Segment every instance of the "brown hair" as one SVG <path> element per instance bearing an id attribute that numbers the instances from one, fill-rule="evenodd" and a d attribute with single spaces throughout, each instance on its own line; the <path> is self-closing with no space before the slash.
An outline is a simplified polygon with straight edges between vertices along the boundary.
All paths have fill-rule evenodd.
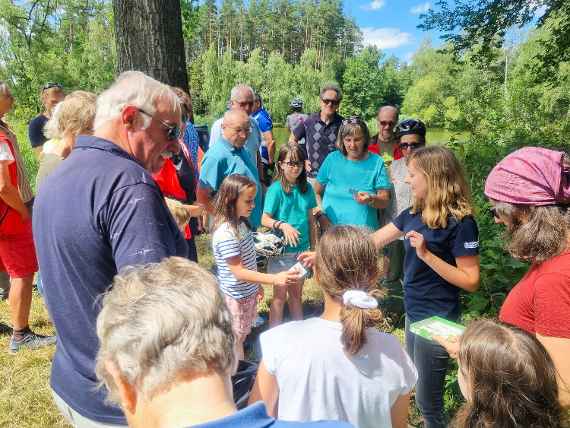
<path id="1" fill-rule="evenodd" d="M 174 93 L 178 96 L 182 110 L 182 113 L 187 115 L 190 121 L 190 122 L 194 123 L 193 110 L 192 100 L 190 94 L 186 92 L 181 88 L 177 87 L 171 87 Z"/>
<path id="2" fill-rule="evenodd" d="M 288 194 L 291 190 L 291 185 L 286 179 L 281 163 L 285 162 L 288 156 L 290 161 L 299 162 L 302 164 L 302 171 L 297 180 L 297 184 L 301 193 L 305 193 L 307 190 L 307 177 L 304 163 L 306 159 L 304 153 L 298 144 L 292 144 L 288 143 L 280 147 L 276 165 L 277 171 L 276 180 L 280 180 L 283 190 Z"/>
<path id="3" fill-rule="evenodd" d="M 540 263 L 563 253 L 568 247 L 568 240 L 570 232 L 570 205 L 527 206 L 517 205 L 504 202 L 493 201 L 494 208 L 497 214 L 505 223 L 507 230 L 507 238 L 508 242 L 507 249 L 513 257 L 535 263 Z M 570 167 L 570 162 L 566 155 L 563 161 L 564 167 Z"/>
<path id="4" fill-rule="evenodd" d="M 369 234 L 362 229 L 352 226 L 334 226 L 325 233 L 320 240 L 316 249 L 315 276 L 317 282 L 326 294 L 334 299 L 342 300 L 345 291 L 353 289 L 363 290 L 373 297 L 378 297 L 382 294 L 375 286 L 380 273 L 377 260 L 378 254 Z M 356 354 L 366 342 L 366 328 L 375 326 L 382 318 L 382 312 L 378 309 L 363 309 L 351 306 L 343 306 L 341 313 L 342 332 L 341 341 L 346 351 L 352 355 Z"/>
<path id="5" fill-rule="evenodd" d="M 213 231 L 222 224 L 228 222 L 236 233 L 238 232 L 240 223 L 244 223 L 249 227 L 248 219 L 242 218 L 238 218 L 236 208 L 237 201 L 240 195 L 245 189 L 253 187 L 257 190 L 256 183 L 244 175 L 237 174 L 233 174 L 226 177 L 222 182 L 214 201 L 214 218 Z"/>
<path id="6" fill-rule="evenodd" d="M 347 154 L 347 151 L 344 144 L 344 139 L 348 136 L 354 137 L 358 136 L 362 136 L 364 140 L 363 152 L 366 152 L 370 142 L 370 134 L 367 126 L 365 122 L 358 118 L 349 118 L 351 119 L 344 120 L 342 124 L 338 133 L 337 140 L 337 147 L 346 158 Z"/>
<path id="7" fill-rule="evenodd" d="M 422 200 L 413 199 L 411 213 L 421 212 L 423 223 L 432 229 L 439 228 L 447 228 L 449 215 L 460 221 L 466 216 L 473 214 L 470 197 L 470 191 L 461 165 L 451 150 L 438 146 L 429 146 L 420 148 L 412 153 L 407 164 L 414 162 L 415 167 L 421 171 L 426 179 L 428 189 L 426 198 Z"/>
<path id="8" fill-rule="evenodd" d="M 561 409 L 558 400 L 558 391 L 555 367 L 548 353 L 539 341 L 532 335 L 516 327 L 489 320 L 479 320 L 471 323 L 463 334 L 458 358 L 460 369 L 466 380 L 468 392 L 465 405 L 459 411 L 452 425 L 458 428 L 484 428 L 499 427 L 503 428 L 528 427 L 560 427 Z"/>

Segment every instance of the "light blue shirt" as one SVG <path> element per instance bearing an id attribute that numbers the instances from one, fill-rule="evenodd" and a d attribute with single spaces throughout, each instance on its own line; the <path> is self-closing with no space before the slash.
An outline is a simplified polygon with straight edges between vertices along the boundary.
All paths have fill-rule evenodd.
<path id="1" fill-rule="evenodd" d="M 235 147 L 222 137 L 219 140 L 216 144 L 210 146 L 203 159 L 199 180 L 200 185 L 213 191 L 217 192 L 224 178 L 232 174 L 238 174 L 246 176 L 256 183 L 257 191 L 255 198 L 255 206 L 250 216 L 249 220 L 251 225 L 254 230 L 261 224 L 261 216 L 263 207 L 262 202 L 262 189 L 259 181 L 257 169 L 252 161 L 250 156 L 244 147 L 238 148 Z"/>
<path id="2" fill-rule="evenodd" d="M 245 147 L 250 155 L 254 166 L 257 171 L 257 154 L 261 146 L 262 138 L 260 130 L 256 120 L 250 117 L 250 123 L 251 131 L 246 141 Z M 221 118 L 216 120 L 212 126 L 211 132 L 210 136 L 209 147 L 211 147 L 217 142 L 221 139 L 223 139 L 222 133 L 221 126 L 223 119 Z"/>
<path id="3" fill-rule="evenodd" d="M 374 230 L 379 228 L 377 209 L 365 204 L 361 204 L 356 201 L 354 193 L 358 191 L 376 194 L 378 190 L 383 189 L 389 190 L 391 185 L 383 159 L 378 155 L 370 153 L 366 159 L 356 161 L 347 159 L 340 151 L 335 151 L 327 156 L 319 170 L 317 181 L 325 187 L 323 202 L 323 210 L 333 224 L 348 224 L 358 226 L 364 226 Z"/>

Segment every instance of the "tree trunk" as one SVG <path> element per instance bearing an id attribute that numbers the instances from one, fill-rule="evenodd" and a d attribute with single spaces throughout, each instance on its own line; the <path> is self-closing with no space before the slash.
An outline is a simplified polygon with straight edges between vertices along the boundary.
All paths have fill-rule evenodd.
<path id="1" fill-rule="evenodd" d="M 182 26 L 180 0 L 113 0 L 114 20 L 119 72 L 130 70 L 139 70 L 160 81 L 169 85 L 180 87 L 186 91 L 189 90 Z"/>

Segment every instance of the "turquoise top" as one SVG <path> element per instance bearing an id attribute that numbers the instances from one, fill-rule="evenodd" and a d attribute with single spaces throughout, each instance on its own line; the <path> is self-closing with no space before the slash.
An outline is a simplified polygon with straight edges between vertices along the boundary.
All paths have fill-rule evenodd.
<path id="1" fill-rule="evenodd" d="M 391 185 L 383 159 L 378 155 L 369 152 L 367 158 L 355 161 L 347 159 L 340 151 L 335 151 L 327 156 L 320 169 L 316 180 L 325 187 L 323 202 L 323 209 L 332 224 L 346 224 L 358 226 L 364 226 L 374 230 L 378 229 L 379 225 L 377 209 L 365 204 L 361 204 L 356 201 L 354 194 L 358 191 L 376 194 L 378 190 L 383 189 L 389 190 Z"/>
<path id="2" fill-rule="evenodd" d="M 232 174 L 238 174 L 246 176 L 256 183 L 257 191 L 255 198 L 255 206 L 249 218 L 250 224 L 254 230 L 261 225 L 262 201 L 262 189 L 259 181 L 257 169 L 251 159 L 245 147 L 236 148 L 221 136 L 219 142 L 210 147 L 206 153 L 203 160 L 199 178 L 200 185 L 205 188 L 210 188 L 213 192 L 217 192 L 224 178 Z"/>
<path id="3" fill-rule="evenodd" d="M 302 194 L 298 187 L 294 185 L 289 193 L 285 193 L 280 181 L 276 181 L 269 187 L 265 196 L 265 203 L 263 212 L 271 216 L 273 219 L 285 222 L 296 228 L 300 232 L 299 243 L 296 247 L 287 246 L 284 251 L 288 253 L 306 251 L 310 249 L 310 236 L 309 211 L 317 206 L 315 194 L 311 186 L 308 182 L 306 192 Z"/>

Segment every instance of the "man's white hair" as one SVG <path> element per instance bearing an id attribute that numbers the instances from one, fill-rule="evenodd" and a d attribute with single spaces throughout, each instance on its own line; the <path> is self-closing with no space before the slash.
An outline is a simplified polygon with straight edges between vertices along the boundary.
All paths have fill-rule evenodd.
<path id="1" fill-rule="evenodd" d="M 124 108 L 129 105 L 142 109 L 147 113 L 151 115 L 155 113 L 157 100 L 170 103 L 172 111 L 180 113 L 181 109 L 179 100 L 176 94 L 166 85 L 154 79 L 139 71 L 128 71 L 122 73 L 113 84 L 109 88 L 99 95 L 97 102 L 97 109 L 94 124 L 95 131 L 107 122 L 120 116 Z M 144 128 L 150 124 L 150 118 L 143 114 Z"/>
<path id="2" fill-rule="evenodd" d="M 237 100 L 242 93 L 248 92 L 251 94 L 252 100 L 255 96 L 255 93 L 251 86 L 244 84 L 238 84 L 232 88 L 230 95 L 230 100 Z"/>
<path id="3" fill-rule="evenodd" d="M 107 365 L 112 363 L 125 381 L 136 389 L 139 394 L 149 399 L 184 375 L 202 374 L 212 371 L 229 376 L 235 367 L 234 339 L 231 316 L 214 277 L 196 263 L 180 257 L 171 257 L 160 262 L 137 267 L 131 267 L 115 276 L 111 290 L 103 297 L 102 308 L 97 320 L 97 333 L 100 343 L 96 364 L 96 375 L 109 391 L 108 400 L 119 403 L 117 388 Z"/>

